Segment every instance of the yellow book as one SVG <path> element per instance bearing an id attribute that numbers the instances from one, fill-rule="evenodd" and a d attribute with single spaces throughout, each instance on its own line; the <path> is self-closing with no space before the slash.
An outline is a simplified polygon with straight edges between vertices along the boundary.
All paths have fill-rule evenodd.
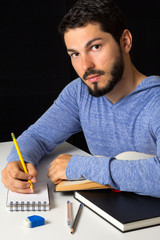
<path id="1" fill-rule="evenodd" d="M 55 191 L 70 191 L 85 190 L 102 189 L 112 188 L 112 186 L 108 185 L 104 185 L 85 179 L 83 180 L 74 180 L 68 181 L 70 180 L 64 180 L 59 183 L 60 184 L 55 185 Z M 151 157 L 153 157 L 153 155 L 137 152 L 129 151 L 128 152 L 124 152 L 119 154 L 115 157 L 116 159 L 127 160 L 132 160 L 145 159 Z"/>
<path id="2" fill-rule="evenodd" d="M 111 186 L 109 185 L 102 185 L 98 183 L 85 179 L 86 180 L 74 180 L 70 181 L 66 180 L 61 181 L 60 183 L 55 186 L 55 191 L 70 191 L 81 190 L 85 190 L 98 189 L 111 188 Z"/>

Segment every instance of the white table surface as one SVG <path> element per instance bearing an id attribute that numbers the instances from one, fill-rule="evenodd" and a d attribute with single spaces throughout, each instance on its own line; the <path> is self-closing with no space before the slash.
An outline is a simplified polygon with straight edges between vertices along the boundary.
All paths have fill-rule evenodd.
<path id="1" fill-rule="evenodd" d="M 69 229 L 67 225 L 66 214 L 66 206 L 67 200 L 71 201 L 73 208 L 73 215 L 75 215 L 79 206 L 79 202 L 75 200 L 72 193 L 58 193 L 54 192 L 54 188 L 52 184 L 47 177 L 47 173 L 50 162 L 58 155 L 62 153 L 67 153 L 83 155 L 88 155 L 84 152 L 67 143 L 63 143 L 63 144 L 57 147 L 50 156 L 40 161 L 38 168 L 38 178 L 42 181 L 47 181 L 49 185 L 51 204 L 51 210 L 44 212 L 11 212 L 6 209 L 6 200 L 7 190 L 4 186 L 2 182 L 0 182 L 0 240 L 47 240 L 51 239 L 56 240 L 66 240 L 71 239 L 80 240 L 122 240 L 120 239 L 129 240 L 143 240 L 141 239 L 149 240 L 154 239 L 152 240 L 160 239 L 160 226 L 153 227 L 126 233 L 122 233 L 86 207 L 83 208 L 79 221 L 78 225 L 74 234 L 71 234 Z M 35 215 L 35 214 L 39 215 L 45 218 L 46 222 L 44 226 L 33 228 L 27 228 L 23 226 L 23 220 L 28 216 Z M 6 164 L 6 158 L 10 151 L 13 144 L 12 142 L 5 142 L 0 144 L 0 170 L 2 171 Z"/>

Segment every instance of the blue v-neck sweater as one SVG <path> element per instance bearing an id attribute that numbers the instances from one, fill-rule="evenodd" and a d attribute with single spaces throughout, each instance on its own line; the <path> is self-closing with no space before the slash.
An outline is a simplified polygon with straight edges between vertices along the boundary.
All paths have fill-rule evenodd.
<path id="1" fill-rule="evenodd" d="M 97 98 L 90 95 L 87 86 L 78 78 L 67 85 L 53 104 L 42 116 L 37 122 L 29 127 L 18 139 L 18 141 L 24 160 L 37 165 L 38 161 L 45 155 L 50 153 L 57 145 L 65 141 L 72 135 L 83 130 L 88 147 L 92 156 L 72 156 L 68 164 L 66 171 L 67 179 L 78 179 L 83 177 L 102 184 L 109 184 L 119 190 L 135 192 L 141 194 L 160 197 L 160 77 L 156 76 L 150 76 L 143 80 L 134 91 L 113 105 L 105 96 Z M 155 155 L 155 157 L 151 157 L 147 159 L 142 159 L 131 161 L 118 160 L 114 157 L 120 153 L 127 151 L 135 151 Z M 17 160 L 18 158 L 14 146 L 8 158 L 8 162 Z M 99 155 L 103 157 L 97 157 L 93 155 Z"/>

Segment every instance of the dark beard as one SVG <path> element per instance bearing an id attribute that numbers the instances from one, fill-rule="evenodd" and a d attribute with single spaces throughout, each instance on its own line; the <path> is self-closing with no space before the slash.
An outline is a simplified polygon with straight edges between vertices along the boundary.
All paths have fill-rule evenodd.
<path id="1" fill-rule="evenodd" d="M 94 85 L 94 89 L 91 89 L 88 85 L 88 90 L 91 95 L 95 97 L 100 97 L 105 95 L 113 90 L 113 89 L 116 85 L 121 79 L 123 74 L 124 68 L 124 63 L 122 53 L 120 49 L 120 54 L 113 66 L 111 72 L 110 71 L 111 77 L 111 78 L 106 85 L 102 88 L 98 88 L 98 82 L 92 83 Z M 103 75 L 106 73 L 100 70 L 95 70 L 93 69 L 84 74 L 85 77 L 95 73 L 95 74 L 100 73 L 98 74 Z M 85 81 L 85 78 L 84 79 Z"/>

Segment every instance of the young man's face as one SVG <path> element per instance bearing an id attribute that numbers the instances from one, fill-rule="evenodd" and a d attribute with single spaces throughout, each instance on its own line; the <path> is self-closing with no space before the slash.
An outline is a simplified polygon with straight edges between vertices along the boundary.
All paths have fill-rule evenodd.
<path id="1" fill-rule="evenodd" d="M 83 81 L 88 87 L 89 91 L 92 95 L 97 97 L 102 96 L 108 93 L 113 89 L 116 84 L 122 77 L 124 69 L 123 57 L 119 46 L 112 36 L 111 34 L 102 31 L 98 23 L 93 24 L 89 24 L 85 26 L 69 30 L 65 33 L 64 38 L 68 53 L 70 55 L 73 67 L 77 73 Z"/>

